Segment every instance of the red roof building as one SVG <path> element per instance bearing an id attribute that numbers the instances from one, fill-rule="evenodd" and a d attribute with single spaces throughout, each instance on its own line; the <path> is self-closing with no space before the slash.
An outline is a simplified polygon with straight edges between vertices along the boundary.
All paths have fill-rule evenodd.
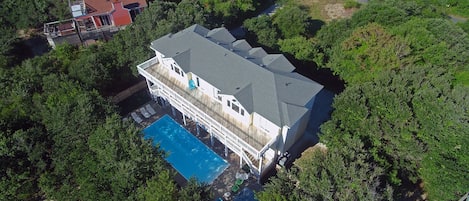
<path id="1" fill-rule="evenodd" d="M 81 29 L 91 30 L 95 29 L 99 29 L 103 27 L 116 27 L 128 25 L 132 23 L 135 19 L 136 15 L 143 11 L 147 4 L 145 0 L 83 0 L 71 5 L 72 13 L 75 18 Z"/>

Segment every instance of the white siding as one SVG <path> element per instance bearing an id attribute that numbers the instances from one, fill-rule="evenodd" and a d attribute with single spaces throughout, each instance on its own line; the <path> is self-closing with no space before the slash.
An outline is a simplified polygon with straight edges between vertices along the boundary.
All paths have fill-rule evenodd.
<path id="1" fill-rule="evenodd" d="M 251 116 L 241 104 L 236 100 L 234 96 L 230 95 L 221 95 L 222 99 L 223 110 L 231 116 L 241 122 L 247 125 L 251 124 Z M 228 100 L 230 105 L 228 107 Z"/>
<path id="2" fill-rule="evenodd" d="M 294 143 L 300 139 L 304 133 L 308 123 L 310 114 L 311 114 L 311 110 L 310 110 L 302 116 L 295 124 L 291 127 L 283 138 L 284 142 L 283 148 L 282 152 L 286 151 L 294 145 Z"/>
<path id="3" fill-rule="evenodd" d="M 280 130 L 279 126 L 278 126 L 266 119 L 262 116 L 256 113 L 253 113 L 253 125 L 258 128 L 264 131 L 270 135 L 272 137 L 274 137 L 278 135 L 280 131 Z"/>
<path id="4" fill-rule="evenodd" d="M 208 96 L 212 97 L 215 101 L 216 99 L 216 94 L 215 94 L 218 89 L 209 83 L 204 80 L 200 77 L 193 73 L 192 74 L 192 78 L 197 87 L 198 91 L 199 90 Z"/>
<path id="5" fill-rule="evenodd" d="M 188 85 L 189 80 L 188 77 L 187 72 L 184 72 L 182 68 L 171 58 L 162 58 L 161 62 L 162 66 L 168 69 L 170 76 L 176 79 L 182 83 L 187 87 L 189 87 L 189 83 Z"/>

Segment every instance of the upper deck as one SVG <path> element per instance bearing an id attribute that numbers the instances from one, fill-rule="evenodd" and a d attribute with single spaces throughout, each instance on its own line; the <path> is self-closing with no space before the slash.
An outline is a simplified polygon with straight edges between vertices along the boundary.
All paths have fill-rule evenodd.
<path id="1" fill-rule="evenodd" d="M 251 125 L 246 125 L 240 122 L 227 113 L 223 112 L 222 104 L 196 89 L 192 90 L 178 80 L 170 76 L 168 70 L 159 64 L 157 59 L 153 58 L 139 65 L 138 71 L 150 81 L 164 85 L 164 87 L 156 86 L 149 88 L 154 93 L 158 93 L 158 95 L 163 95 L 170 100 L 171 104 L 187 116 L 191 118 L 195 118 L 196 121 L 205 126 L 206 129 L 221 141 L 227 144 L 232 151 L 242 154 L 241 150 L 246 151 L 257 159 L 275 142 L 275 138 L 273 138 L 263 131 Z"/>

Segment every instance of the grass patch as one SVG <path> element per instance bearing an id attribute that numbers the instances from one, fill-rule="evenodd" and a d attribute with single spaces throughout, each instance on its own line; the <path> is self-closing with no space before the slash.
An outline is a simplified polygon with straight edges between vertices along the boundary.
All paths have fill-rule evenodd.
<path id="1" fill-rule="evenodd" d="M 326 6 L 330 6 L 336 4 L 340 4 L 344 5 L 348 0 L 290 0 L 293 2 L 305 7 L 309 10 L 310 15 L 312 19 L 318 19 L 324 21 L 331 21 L 332 19 L 328 14 L 326 10 Z M 355 3 L 355 0 L 351 0 L 354 1 Z"/>
<path id="2" fill-rule="evenodd" d="M 359 8 L 361 4 L 359 3 L 355 0 L 346 0 L 344 3 L 344 8 L 346 9 L 355 8 Z"/>
<path id="3" fill-rule="evenodd" d="M 469 71 L 460 71 L 462 72 L 457 72 L 455 75 L 455 77 L 454 84 L 458 85 L 459 84 L 466 86 L 469 86 Z"/>

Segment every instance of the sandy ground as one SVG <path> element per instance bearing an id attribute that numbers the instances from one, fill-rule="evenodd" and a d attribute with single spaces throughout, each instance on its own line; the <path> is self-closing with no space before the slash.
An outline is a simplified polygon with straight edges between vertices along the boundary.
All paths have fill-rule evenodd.
<path id="1" fill-rule="evenodd" d="M 329 20 L 339 19 L 351 17 L 353 13 L 353 9 L 345 9 L 342 3 L 337 3 L 333 4 L 329 4 L 325 5 L 324 9 L 326 12 Z"/>
<path id="2" fill-rule="evenodd" d="M 310 10 L 310 14 L 313 19 L 317 19 L 322 20 L 327 22 L 332 20 L 337 19 L 347 18 L 351 16 L 356 9 L 345 9 L 343 5 L 344 0 L 294 0 L 300 5 L 304 6 Z"/>

